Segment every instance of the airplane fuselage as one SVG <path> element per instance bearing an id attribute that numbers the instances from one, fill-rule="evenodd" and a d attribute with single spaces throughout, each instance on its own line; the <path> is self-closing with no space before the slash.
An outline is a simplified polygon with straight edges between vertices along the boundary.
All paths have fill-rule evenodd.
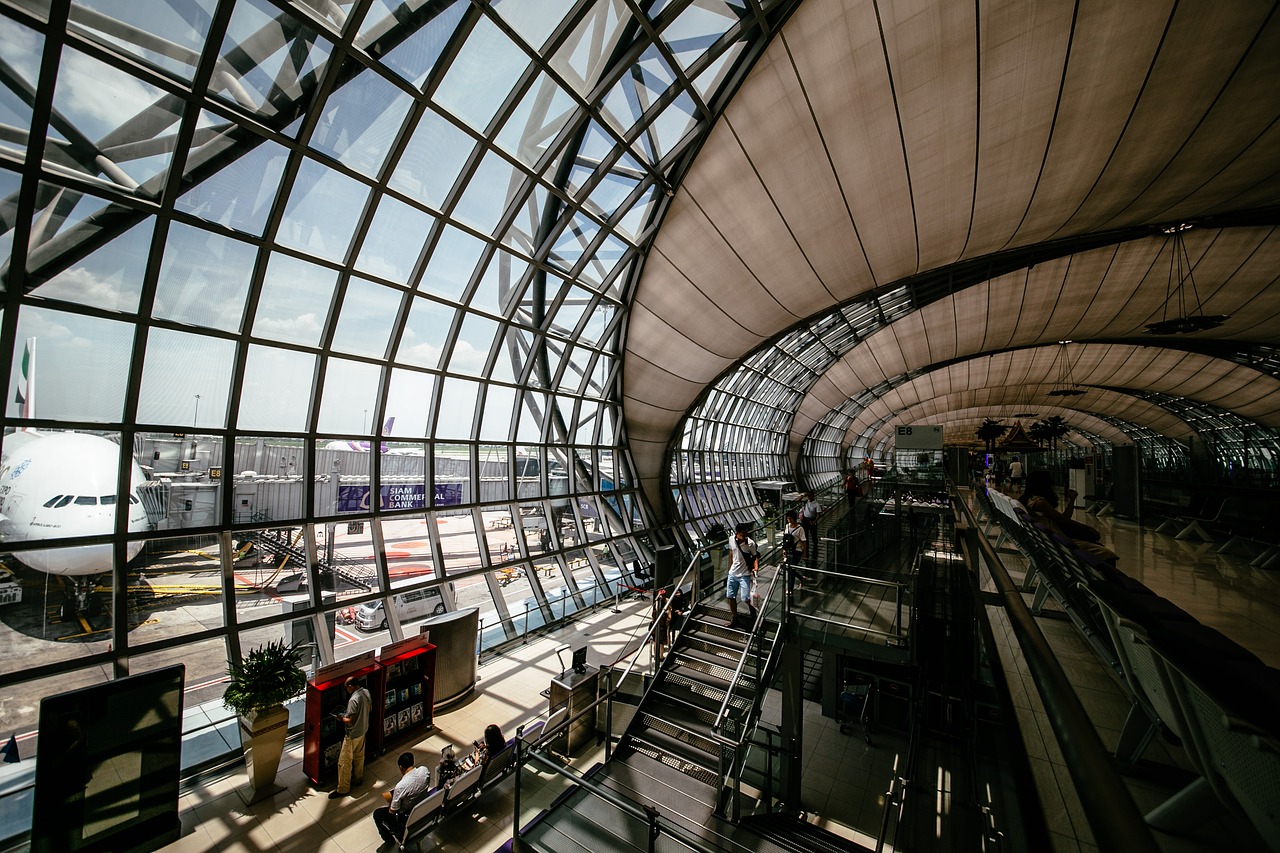
<path id="1" fill-rule="evenodd" d="M 121 447 L 108 439 L 85 433 L 15 433 L 5 436 L 0 465 L 0 550 L 4 543 L 46 540 L 110 534 L 115 530 L 117 506 L 120 502 L 118 484 Z M 51 574 L 66 576 L 89 576 L 111 572 L 113 545 L 103 544 L 16 551 L 14 556 L 28 567 Z M 136 462 L 131 460 L 131 484 L 124 498 L 129 531 L 146 531 L 149 526 L 145 511 L 135 489 L 146 477 Z M 128 560 L 136 556 L 142 548 L 142 542 L 131 542 L 127 547 Z"/>

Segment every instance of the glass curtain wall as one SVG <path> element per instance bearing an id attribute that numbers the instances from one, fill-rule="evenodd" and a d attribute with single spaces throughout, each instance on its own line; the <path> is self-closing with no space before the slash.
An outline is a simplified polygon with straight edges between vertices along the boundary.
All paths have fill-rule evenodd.
<path id="1" fill-rule="evenodd" d="M 187 664 L 188 704 L 219 713 L 226 657 L 277 638 L 306 645 L 308 668 L 343 659 L 409 633 L 433 613 L 477 606 L 486 622 L 485 647 L 595 602 L 625 583 L 628 563 L 651 558 L 652 519 L 636 489 L 621 418 L 618 360 L 631 280 L 681 174 L 750 62 L 794 3 L 751 0 L 636 2 L 629 0 L 362 0 L 321 4 L 275 0 L 165 0 L 144 4 L 85 0 L 0 0 L 0 361 L 8 375 L 0 472 L 0 546 L 8 556 L 0 577 L 1 687 L 27 699 L 0 705 L 0 725 L 34 747 L 35 708 L 43 694 L 181 659 Z"/>

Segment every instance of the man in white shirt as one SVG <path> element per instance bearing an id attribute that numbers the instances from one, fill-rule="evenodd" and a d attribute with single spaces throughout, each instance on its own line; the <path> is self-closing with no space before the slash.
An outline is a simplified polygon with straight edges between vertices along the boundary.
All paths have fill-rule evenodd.
<path id="1" fill-rule="evenodd" d="M 430 770 L 424 766 L 416 766 L 412 752 L 404 752 L 398 758 L 397 763 L 402 777 L 392 790 L 381 793 L 390 806 L 377 808 L 373 813 L 373 819 L 384 842 L 396 842 L 402 833 L 409 814 L 430 788 Z"/>
<path id="2" fill-rule="evenodd" d="M 822 509 L 821 505 L 816 501 L 812 493 L 806 492 L 804 496 L 805 502 L 802 506 L 800 520 L 801 526 L 804 530 L 806 538 L 806 557 L 811 561 L 817 560 L 817 521 Z M 811 563 L 811 565 L 816 565 L 815 561 Z"/>
<path id="3" fill-rule="evenodd" d="M 1024 467 L 1018 456 L 1014 456 L 1009 467 L 1010 480 L 1011 484 L 1016 490 L 1021 488 L 1024 482 Z M 1015 494 L 1020 493 L 1015 491 Z"/>
<path id="4" fill-rule="evenodd" d="M 754 624 L 756 613 L 750 601 L 750 590 L 758 565 L 758 549 L 755 542 L 747 536 L 750 526 L 744 522 L 736 525 L 734 537 L 730 550 L 731 559 L 726 584 L 726 594 L 731 614 L 730 627 L 749 627 Z M 738 601 L 746 603 L 750 617 L 750 623 L 744 626 L 739 620 L 738 609 Z"/>

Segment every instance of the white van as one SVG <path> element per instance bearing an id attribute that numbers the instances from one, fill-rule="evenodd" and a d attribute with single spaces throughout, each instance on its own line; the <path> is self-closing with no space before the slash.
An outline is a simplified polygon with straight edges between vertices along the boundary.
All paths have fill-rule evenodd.
<path id="1" fill-rule="evenodd" d="M 392 598 L 401 622 L 410 622 L 430 616 L 443 614 L 446 610 L 444 602 L 438 587 L 433 587 L 394 594 Z M 362 631 L 370 631 L 387 628 L 387 621 L 383 600 L 379 599 L 362 604 L 355 611 L 355 626 Z"/>

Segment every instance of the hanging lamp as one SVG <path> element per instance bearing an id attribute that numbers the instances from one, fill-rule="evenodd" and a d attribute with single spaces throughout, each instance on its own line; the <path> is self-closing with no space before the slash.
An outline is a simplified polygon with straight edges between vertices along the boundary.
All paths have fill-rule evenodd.
<path id="1" fill-rule="evenodd" d="M 1084 394 L 1085 390 L 1078 387 L 1072 378 L 1072 367 L 1066 346 L 1072 342 L 1071 340 L 1059 341 L 1058 366 L 1058 380 L 1053 389 L 1047 393 L 1050 397 L 1072 397 Z"/>
<path id="2" fill-rule="evenodd" d="M 1162 320 L 1144 325 L 1144 334 L 1159 335 L 1190 334 L 1218 327 L 1228 319 L 1228 315 L 1205 315 L 1195 284 L 1190 261 L 1182 234 L 1193 226 L 1180 224 L 1162 230 L 1171 236 L 1172 250 L 1166 296 L 1162 308 Z M 1187 310 L 1194 301 L 1194 312 Z M 1171 310 L 1175 311 L 1175 316 L 1169 316 Z"/>

